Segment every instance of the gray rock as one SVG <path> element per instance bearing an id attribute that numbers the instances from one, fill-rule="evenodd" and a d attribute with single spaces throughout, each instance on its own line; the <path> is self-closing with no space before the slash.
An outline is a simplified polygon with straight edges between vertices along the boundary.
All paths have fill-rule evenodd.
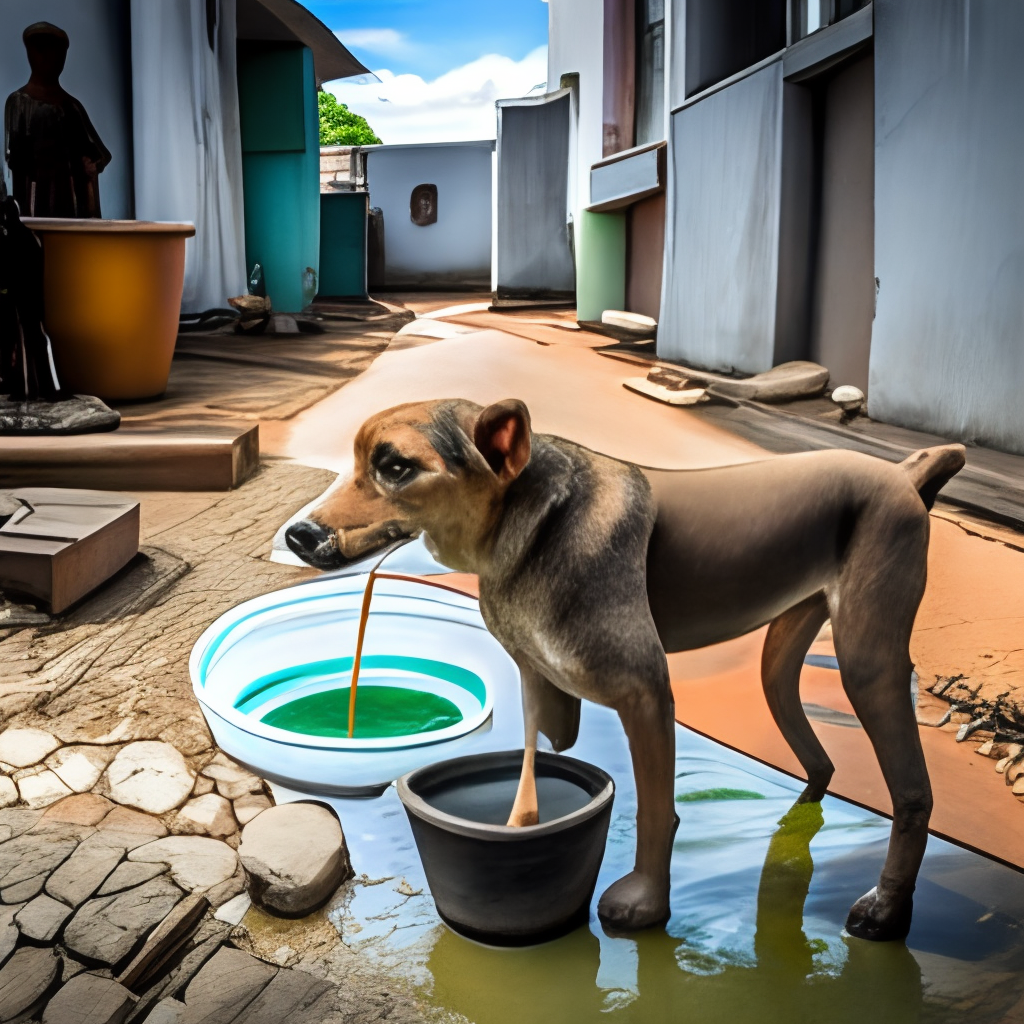
<path id="1" fill-rule="evenodd" d="M 163 863 L 169 865 L 174 881 L 189 891 L 202 891 L 218 885 L 232 877 L 238 867 L 238 859 L 234 849 L 219 840 L 196 836 L 172 836 L 140 846 L 128 854 L 128 861 L 138 863 Z"/>
<path id="2" fill-rule="evenodd" d="M 247 794 L 234 800 L 233 805 L 234 814 L 240 824 L 245 825 L 259 814 L 268 809 L 272 806 L 270 799 L 263 793 L 257 794 Z"/>
<path id="3" fill-rule="evenodd" d="M 112 873 L 106 879 L 97 891 L 98 895 L 102 896 L 120 892 L 144 883 L 164 873 L 166 866 L 161 863 L 152 864 L 124 862 L 118 865 Z"/>
<path id="4" fill-rule="evenodd" d="M 87 961 L 115 966 L 126 960 L 145 937 L 147 933 L 169 913 L 183 896 L 182 892 L 167 878 L 159 877 L 123 893 L 89 900 L 77 912 L 65 929 L 64 944 L 69 950 Z"/>
<path id="5" fill-rule="evenodd" d="M 11 886 L 0 890 L 0 902 L 7 904 L 25 903 L 42 892 L 47 878 L 44 873 Z"/>
<path id="6" fill-rule="evenodd" d="M 239 856 L 247 877 L 247 887 L 254 903 L 270 913 L 288 917 L 304 916 L 323 905 L 352 872 L 344 837 L 338 819 L 324 807 L 308 803 L 291 803 L 270 808 L 249 822 L 243 830 Z"/>
<path id="7" fill-rule="evenodd" d="M 0 971 L 0 1022 L 4 1022 L 25 1019 L 42 1006 L 51 991 L 59 981 L 61 962 L 52 949 L 26 947 L 17 951 Z"/>
<path id="8" fill-rule="evenodd" d="M 244 891 L 222 904 L 216 911 L 214 916 L 216 920 L 221 921 L 233 926 L 239 924 L 251 906 L 251 899 Z"/>
<path id="9" fill-rule="evenodd" d="M 113 841 L 113 835 L 97 834 L 85 840 L 69 858 L 49 878 L 45 887 L 46 892 L 73 908 L 78 906 L 91 896 L 118 865 L 125 853 L 125 846 Z"/>
<path id="10" fill-rule="evenodd" d="M 97 397 L 76 395 L 64 400 L 53 402 L 40 400 L 24 402 L 11 401 L 7 396 L 0 397 L 0 435 L 68 435 L 108 431 L 116 429 L 120 422 L 120 413 L 111 409 Z"/>
<path id="11" fill-rule="evenodd" d="M 177 1000 L 168 998 L 162 1000 L 155 1006 L 150 1014 L 145 1018 L 146 1024 L 180 1024 L 186 1009 L 185 1004 Z"/>
<path id="12" fill-rule="evenodd" d="M 40 894 L 23 907 L 17 914 L 15 919 L 19 929 L 26 938 L 40 942 L 50 942 L 55 938 L 72 911 L 70 907 L 44 894 Z"/>
<path id="13" fill-rule="evenodd" d="M 276 976 L 279 970 L 239 950 L 222 948 L 210 959 L 189 984 L 185 992 L 186 1009 L 180 1024 L 229 1024 L 239 1018 L 247 1021 L 246 1009 Z"/>
<path id="14" fill-rule="evenodd" d="M 818 364 L 803 360 L 783 363 L 769 370 L 745 379 L 716 378 L 709 383 L 707 389 L 708 394 L 764 402 L 783 402 L 804 397 L 810 397 L 823 393 L 829 379 L 829 370 Z"/>
<path id="15" fill-rule="evenodd" d="M 30 830 L 39 822 L 43 815 L 44 811 L 19 808 L 5 808 L 0 811 L 0 828 L 5 830 L 10 829 L 10 835 L 3 838 L 0 842 L 16 837 Z"/>
<path id="16" fill-rule="evenodd" d="M 42 1019 L 43 1024 L 122 1024 L 137 999 L 128 990 L 113 980 L 83 972 L 74 977 L 61 988 L 46 1007 Z"/>
<path id="17" fill-rule="evenodd" d="M 130 806 L 152 814 L 162 814 L 182 805 L 191 793 L 195 778 L 180 752 L 170 744 L 162 741 L 137 741 L 127 745 L 118 753 L 109 766 L 106 774 L 111 799 L 120 804 Z"/>
<path id="18" fill-rule="evenodd" d="M 64 784 L 77 793 L 87 792 L 94 787 L 105 769 L 114 756 L 114 752 L 107 748 L 91 745 L 72 745 L 61 749 L 46 758 L 46 764 L 61 780 Z"/>
<path id="19" fill-rule="evenodd" d="M 238 827 L 230 802 L 222 796 L 211 792 L 207 794 L 190 799 L 178 813 L 174 822 L 177 831 L 215 836 L 225 836 L 234 833 Z"/>
<path id="20" fill-rule="evenodd" d="M 48 732 L 33 728 L 9 728 L 0 734 L 0 760 L 17 768 L 24 768 L 39 763 L 60 746 L 59 740 Z"/>
<path id="21" fill-rule="evenodd" d="M 292 1024 L 303 1018 L 306 1013 L 320 998 L 333 989 L 331 984 L 300 971 L 282 969 L 247 1008 L 244 1019 L 246 1024 Z"/>
<path id="22" fill-rule="evenodd" d="M 21 799 L 32 808 L 39 808 L 46 807 L 73 794 L 71 789 L 63 783 L 57 775 L 47 768 L 19 778 L 17 784 Z"/>
<path id="23" fill-rule="evenodd" d="M 4 963 L 13 951 L 18 940 L 19 930 L 15 922 L 15 916 L 21 909 L 21 905 L 0 907 L 0 966 Z"/>
<path id="24" fill-rule="evenodd" d="M 16 898 L 8 898 L 7 890 L 21 889 L 21 883 L 29 882 L 29 889 L 35 888 L 27 898 L 31 897 L 41 890 L 47 876 L 72 854 L 79 844 L 74 832 L 63 826 L 51 826 L 18 836 L 0 846 L 0 896 L 5 903 L 22 902 Z"/>

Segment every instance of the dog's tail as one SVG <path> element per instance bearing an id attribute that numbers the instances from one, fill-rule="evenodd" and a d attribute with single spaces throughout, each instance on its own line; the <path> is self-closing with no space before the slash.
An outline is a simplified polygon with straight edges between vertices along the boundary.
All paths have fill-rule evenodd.
<path id="1" fill-rule="evenodd" d="M 928 510 L 931 509 L 941 488 L 964 467 L 966 460 L 965 447 L 959 443 L 918 450 L 900 464 L 907 474 Z"/>

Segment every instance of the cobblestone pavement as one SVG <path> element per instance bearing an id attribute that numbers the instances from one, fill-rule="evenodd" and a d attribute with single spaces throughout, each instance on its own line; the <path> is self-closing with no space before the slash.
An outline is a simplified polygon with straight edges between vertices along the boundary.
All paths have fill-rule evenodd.
<path id="1" fill-rule="evenodd" d="M 0 640 L 0 1021 L 41 1020 L 47 1024 L 112 1024 L 123 1021 L 285 1024 L 422 1020 L 414 1000 L 349 954 L 322 910 L 288 925 L 290 941 L 268 942 L 278 925 L 250 903 L 237 853 L 241 828 L 272 805 L 266 785 L 216 749 L 191 690 L 186 664 L 193 643 L 211 621 L 238 602 L 303 579 L 311 571 L 272 563 L 265 558 L 278 525 L 329 485 L 331 473 L 272 461 L 241 489 L 225 494 L 165 530 L 112 584 L 59 621 L 10 615 Z"/>

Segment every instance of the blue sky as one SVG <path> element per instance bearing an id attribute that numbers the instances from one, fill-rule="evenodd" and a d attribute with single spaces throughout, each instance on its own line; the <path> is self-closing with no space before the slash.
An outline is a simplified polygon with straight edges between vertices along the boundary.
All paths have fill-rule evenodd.
<path id="1" fill-rule="evenodd" d="M 385 143 L 436 141 L 494 137 L 494 99 L 525 95 L 545 80 L 548 6 L 541 0 L 302 0 L 381 81 L 369 84 L 325 83 L 325 87 L 358 113 L 365 115 Z"/>

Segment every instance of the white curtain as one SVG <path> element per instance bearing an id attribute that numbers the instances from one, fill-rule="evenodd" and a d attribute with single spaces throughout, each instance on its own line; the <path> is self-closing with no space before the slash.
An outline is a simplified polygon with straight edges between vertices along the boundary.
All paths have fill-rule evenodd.
<path id="1" fill-rule="evenodd" d="M 236 65 L 235 0 L 216 0 L 217 16 L 212 50 L 208 39 L 207 0 L 131 0 L 135 214 L 139 220 L 191 221 L 196 225 L 196 237 L 188 241 L 182 309 L 189 312 L 225 306 L 228 297 L 246 292 L 241 148 Z"/>

